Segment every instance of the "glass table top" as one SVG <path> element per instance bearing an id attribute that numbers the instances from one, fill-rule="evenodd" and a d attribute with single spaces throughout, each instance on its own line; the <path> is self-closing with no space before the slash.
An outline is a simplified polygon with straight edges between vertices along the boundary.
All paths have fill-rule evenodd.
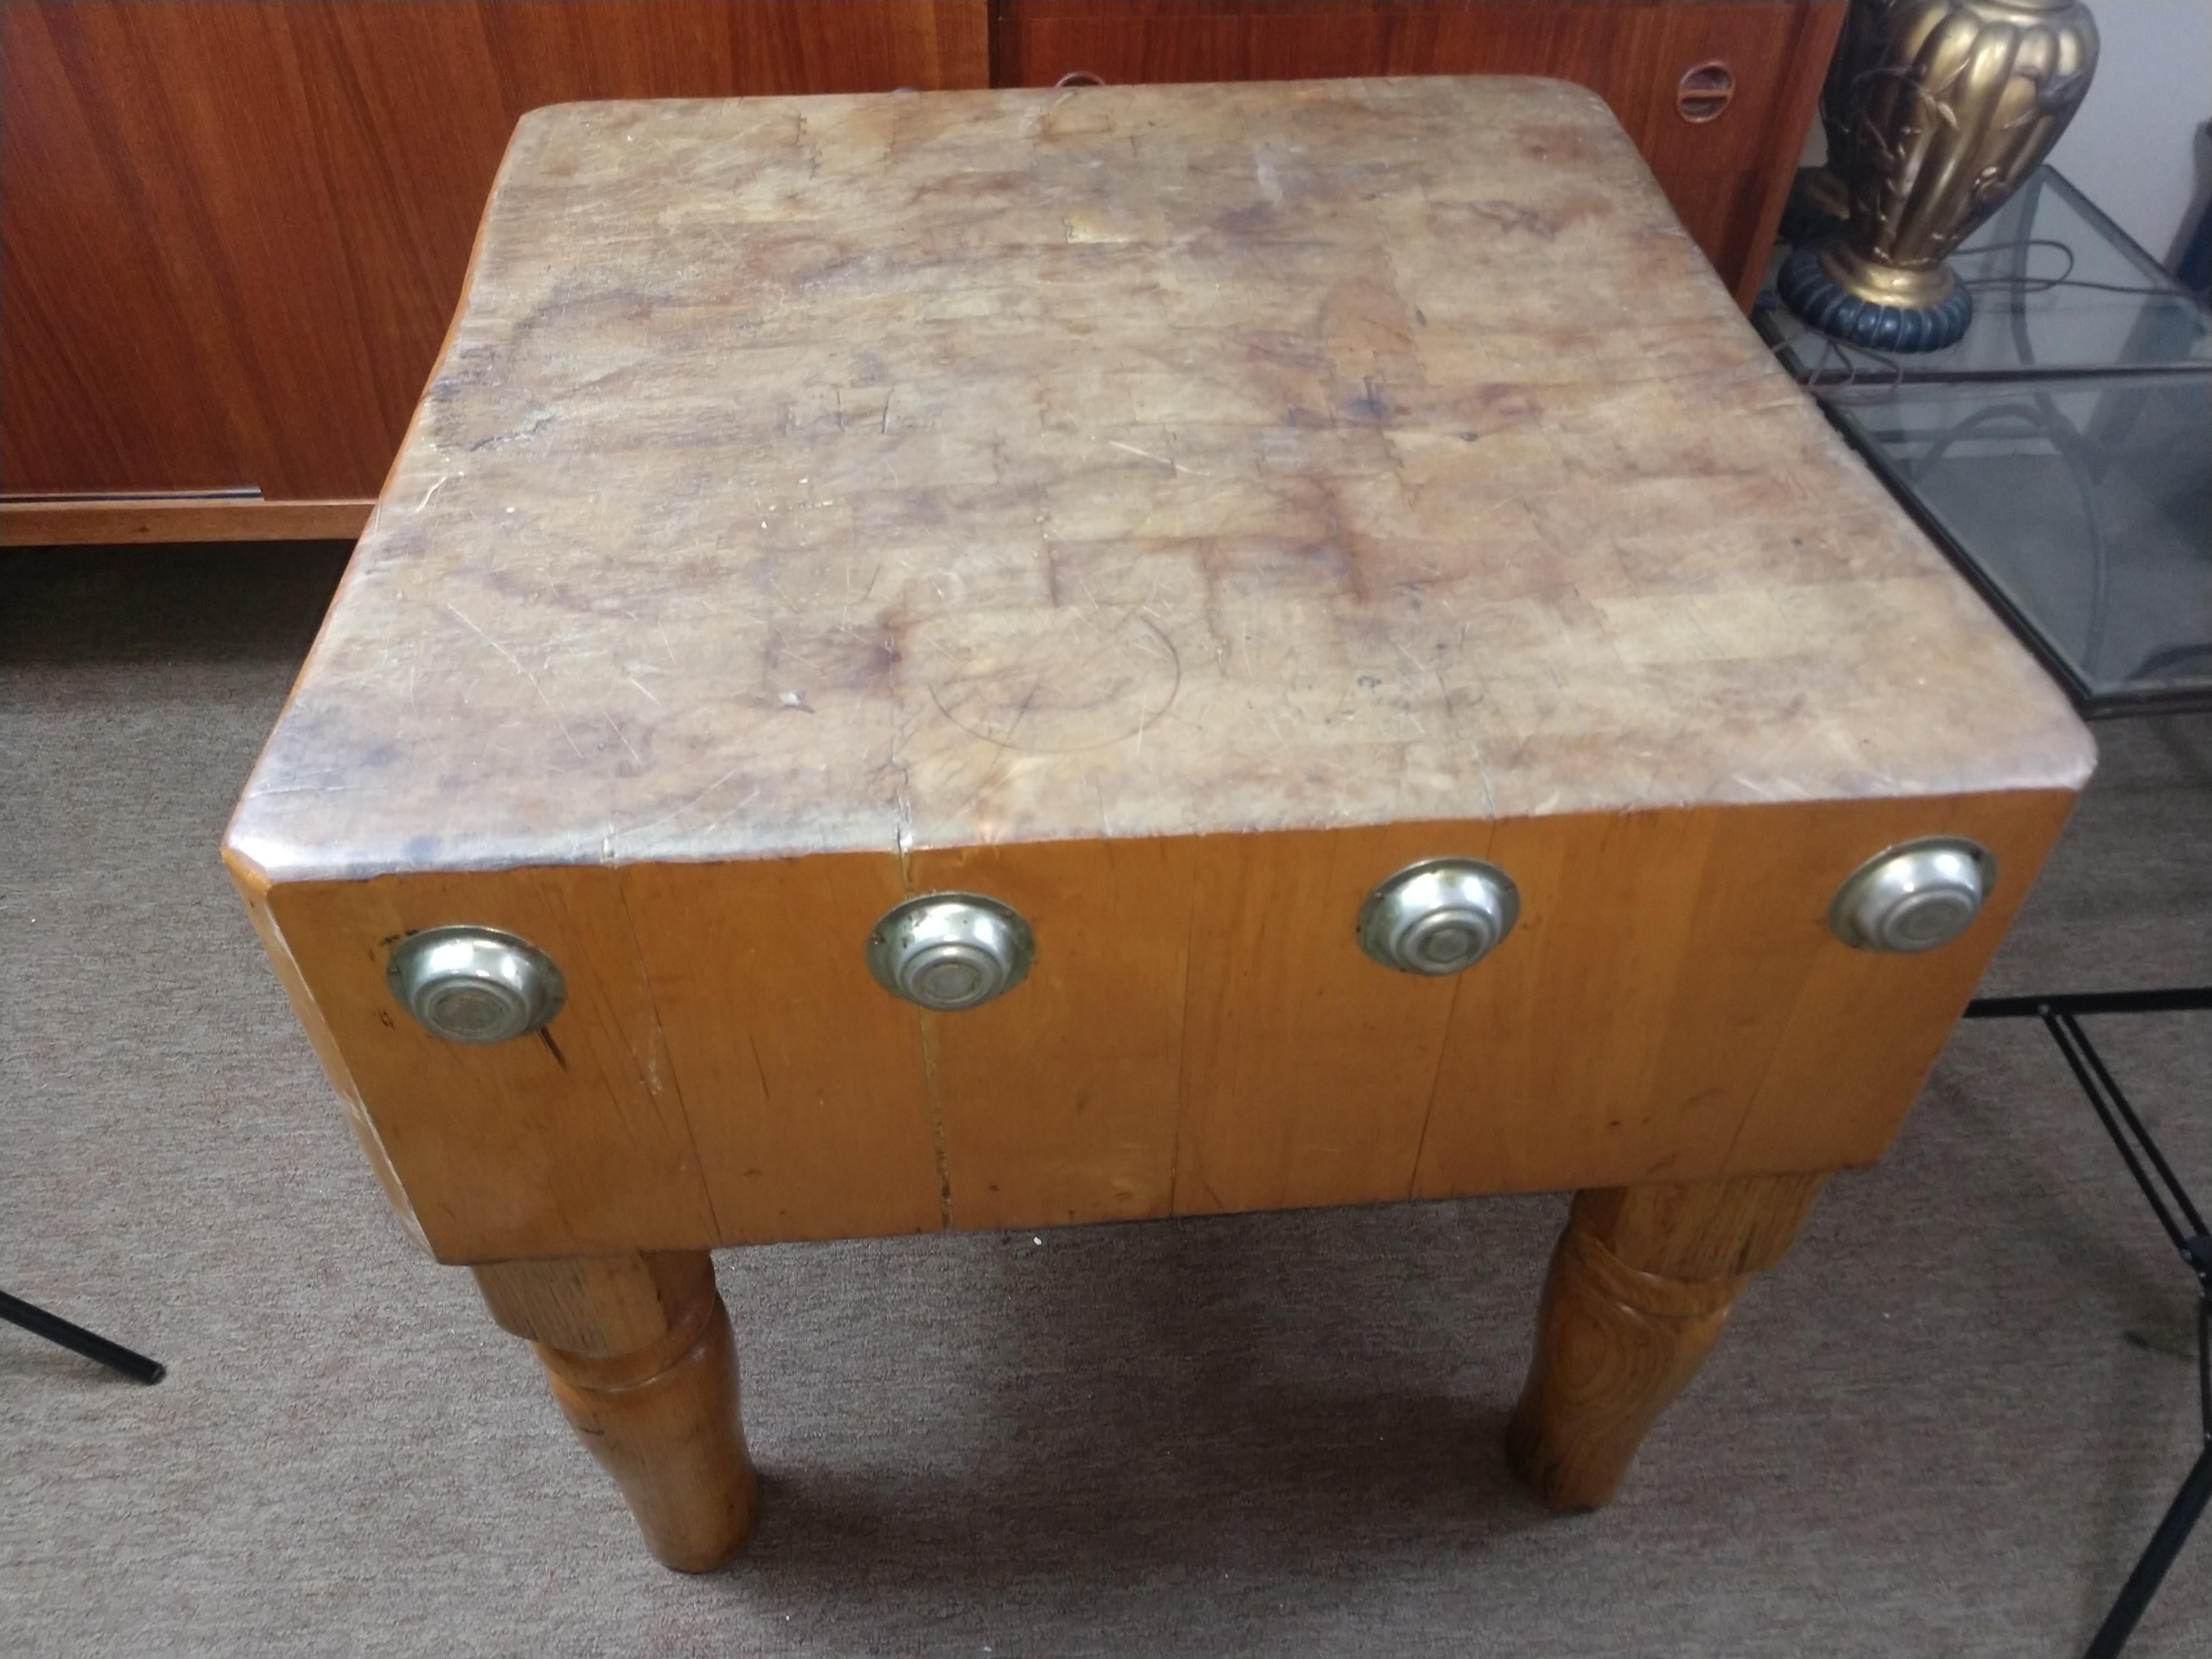
<path id="1" fill-rule="evenodd" d="M 2212 701 L 2212 374 L 2180 379 L 2081 377 L 2060 383 L 1912 384 L 1838 412 L 1890 483 L 1966 563 L 1985 592 L 2053 657 L 2079 702 L 2118 705 L 2196 685 Z"/>
<path id="2" fill-rule="evenodd" d="M 1771 291 L 1762 294 L 1753 319 L 1788 367 L 1946 551 L 2068 688 L 2085 716 L 2212 706 L 2212 316 L 2047 167 L 1971 240 L 1956 265 L 1978 289 L 1967 337 L 1947 350 L 1901 357 L 1832 344 L 1783 310 Z M 2024 272 L 2027 281 L 1985 289 L 1978 283 Z M 2065 271 L 2066 286 L 2043 283 Z"/>
<path id="3" fill-rule="evenodd" d="M 2055 170 L 2045 166 L 1962 245 L 1951 264 L 1973 294 L 1974 314 L 1966 336 L 1953 347 L 1900 356 L 1836 346 L 1762 294 L 1771 337 L 1785 367 L 1803 382 L 1905 377 L 1924 380 L 2126 369 L 2212 370 L 2212 315 Z M 1769 286 L 1789 250 L 1778 247 L 1769 268 Z"/>

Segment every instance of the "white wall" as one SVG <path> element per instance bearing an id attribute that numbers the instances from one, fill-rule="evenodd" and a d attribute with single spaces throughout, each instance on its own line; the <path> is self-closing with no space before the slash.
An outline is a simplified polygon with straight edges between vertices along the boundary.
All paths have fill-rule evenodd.
<path id="1" fill-rule="evenodd" d="M 2212 114 L 2212 0 L 2088 0 L 2102 42 L 2100 62 L 2087 98 L 2051 157 L 2051 162 L 2157 259 L 2170 260 L 2185 216 L 2199 196 L 2195 133 Z"/>

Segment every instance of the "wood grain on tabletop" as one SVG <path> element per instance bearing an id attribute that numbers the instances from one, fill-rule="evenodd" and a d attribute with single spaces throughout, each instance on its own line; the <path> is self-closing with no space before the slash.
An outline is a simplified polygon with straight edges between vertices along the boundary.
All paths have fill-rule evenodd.
<path id="1" fill-rule="evenodd" d="M 1548 76 L 1589 87 L 1604 97 L 1648 161 L 1686 227 L 1747 310 L 1758 287 L 1846 5 L 1837 0 L 1007 0 L 994 13 L 994 75 L 997 84 L 1050 87 L 1071 72 L 1095 76 L 1111 84 L 1424 74 Z M 1729 106 L 1711 120 L 1689 122 L 1676 108 L 1680 80 L 1690 70 L 1722 64 L 1734 82 Z"/>
<path id="2" fill-rule="evenodd" d="M 374 495 L 417 399 L 458 296 L 476 222 L 516 118 L 530 107 L 583 98 L 691 96 L 987 84 L 988 52 L 986 0 L 13 0 L 0 8 L 0 380 L 9 387 L 0 430 L 0 472 L 10 491 L 136 491 L 258 485 L 270 499 Z M 46 514 L 10 529 L 11 539 L 74 532 L 70 520 Z M 143 521 L 164 540 L 195 526 L 165 515 Z M 247 506 L 233 517 L 279 516 Z"/>
<path id="3" fill-rule="evenodd" d="M 2091 753 L 2066 704 L 1766 357 L 1595 98 L 1553 82 L 1404 82 L 568 108 L 526 121 L 492 204 L 468 301 L 386 495 L 230 832 L 233 867 L 266 902 L 428 1240 L 445 1260 L 470 1261 L 1831 1168 L 1880 1153 L 2061 823 Z M 532 938 L 568 972 L 570 1003 L 543 1038 L 477 1049 L 435 1041 L 391 1006 L 383 955 L 405 931 L 461 918 Z M 1016 902 L 1041 941 L 1031 977 L 1004 1001 L 955 1016 L 920 1013 L 866 980 L 860 942 L 899 896 L 957 885 Z M 1351 921 L 1369 888 L 1402 863 L 1444 852 L 1498 859 L 1522 886 L 1522 921 L 1480 969 L 1442 982 L 1384 971 L 1358 954 Z M 1936 831 L 1978 836 L 2009 873 L 1965 939 L 1925 957 L 1875 957 L 1838 944 L 1824 914 L 1838 880 L 1881 847 Z"/>
<path id="4" fill-rule="evenodd" d="M 1629 142 L 1592 94 L 1548 82 L 1434 80 L 562 106 L 525 118 L 494 195 L 464 311 L 326 626 L 242 803 L 230 845 L 278 881 L 441 866 L 708 859 L 1352 825 L 1670 805 L 2074 787 L 2091 751 L 2063 699 L 1773 362 L 1688 243 Z"/>

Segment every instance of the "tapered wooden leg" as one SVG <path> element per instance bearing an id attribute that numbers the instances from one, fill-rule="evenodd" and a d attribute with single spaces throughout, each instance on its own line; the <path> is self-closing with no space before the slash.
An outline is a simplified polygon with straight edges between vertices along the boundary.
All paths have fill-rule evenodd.
<path id="1" fill-rule="evenodd" d="M 1578 1194 L 1552 1263 L 1542 1300 L 1534 1356 L 1522 1395 L 1507 1431 L 1507 1450 L 1517 1471 L 1545 1504 L 1559 1510 L 1592 1509 L 1607 1502 L 1657 1416 L 1690 1380 L 1717 1339 L 1735 1299 L 1753 1273 L 1782 1260 L 1813 1205 L 1825 1176 L 1763 1177 L 1591 1190 Z"/>
<path id="2" fill-rule="evenodd" d="M 618 1484 L 653 1553 L 669 1568 L 700 1573 L 722 1565 L 743 1546 L 756 1517 L 758 1489 L 740 1424 L 736 1357 L 730 1322 L 715 1288 L 709 1256 L 701 1250 L 506 1262 L 473 1268 L 483 1297 L 501 1327 L 532 1341 L 563 1413 L 589 1449 Z"/>

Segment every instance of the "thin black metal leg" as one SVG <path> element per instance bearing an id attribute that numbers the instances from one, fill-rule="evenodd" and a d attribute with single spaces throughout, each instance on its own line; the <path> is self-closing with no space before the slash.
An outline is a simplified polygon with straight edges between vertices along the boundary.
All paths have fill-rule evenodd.
<path id="1" fill-rule="evenodd" d="M 2088 1648 L 2086 1659 L 2116 1659 L 2212 1498 L 2212 1231 L 2081 1024 L 2080 1015 L 2212 1011 L 2212 986 L 2124 992 L 1979 999 L 1967 1006 L 1966 1018 L 2034 1018 L 2045 1027 L 2169 1240 L 2197 1279 L 2197 1379 L 2204 1443 L 2191 1472 Z"/>
<path id="2" fill-rule="evenodd" d="M 0 1291 L 0 1318 L 150 1386 L 161 1382 L 166 1375 L 166 1365 L 10 1295 Z"/>
<path id="3" fill-rule="evenodd" d="M 2179 1492 L 2087 1649 L 2085 1659 L 2116 1659 L 2212 1498 L 2212 1442 L 2207 1443 Z"/>

